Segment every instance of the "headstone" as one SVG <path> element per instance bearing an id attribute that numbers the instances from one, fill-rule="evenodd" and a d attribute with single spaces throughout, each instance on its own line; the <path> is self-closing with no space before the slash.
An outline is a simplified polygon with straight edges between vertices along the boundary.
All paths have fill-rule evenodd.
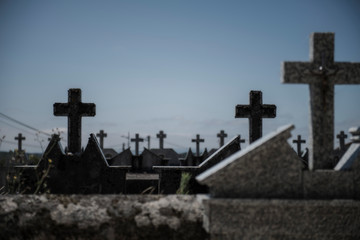
<path id="1" fill-rule="evenodd" d="M 139 134 L 137 132 L 134 139 L 133 137 L 131 140 L 131 142 L 135 142 L 135 155 L 138 156 L 139 154 L 139 142 L 143 142 L 144 140 L 143 138 L 139 138 Z"/>
<path id="2" fill-rule="evenodd" d="M 217 136 L 220 140 L 219 145 L 220 143 L 220 146 L 221 148 L 224 144 L 224 140 L 228 135 L 223 131 L 225 130 L 221 130 L 220 133 L 217 134 Z"/>
<path id="3" fill-rule="evenodd" d="M 68 151 L 72 153 L 76 153 L 81 152 L 81 118 L 85 116 L 95 116 L 96 108 L 95 104 L 91 103 L 81 103 L 81 89 L 68 89 L 68 103 L 54 103 L 54 116 L 68 116 Z"/>
<path id="4" fill-rule="evenodd" d="M 336 137 L 339 139 L 339 143 L 340 151 L 344 151 L 346 150 L 345 147 L 345 140 L 347 137 L 347 135 L 343 132 L 345 131 L 341 131 Z"/>
<path id="5" fill-rule="evenodd" d="M 163 149 L 164 138 L 168 137 L 165 135 L 167 134 L 163 134 L 165 133 L 161 130 L 156 136 L 158 139 L 159 137 L 159 148 L 162 149 Z"/>
<path id="6" fill-rule="evenodd" d="M 309 84 L 310 94 L 310 143 L 309 166 L 311 170 L 318 169 L 329 169 L 333 168 L 333 162 L 332 158 L 334 129 L 334 84 L 360 84 L 360 63 L 340 62 L 334 62 L 334 33 L 313 33 L 310 38 L 310 62 L 283 62 L 282 67 L 282 81 L 285 83 L 296 83 Z"/>
<path id="7" fill-rule="evenodd" d="M 262 137 L 262 118 L 276 118 L 276 105 L 263 104 L 262 97 L 262 91 L 250 91 L 250 105 L 237 105 L 235 111 L 235 118 L 249 118 L 249 140 L 250 144 Z"/>
<path id="8" fill-rule="evenodd" d="M 18 140 L 18 151 L 21 152 L 22 152 L 22 141 L 26 139 L 25 136 L 24 138 L 20 132 L 16 138 L 15 136 L 15 140 Z"/>
<path id="9" fill-rule="evenodd" d="M 101 149 L 104 149 L 104 137 L 107 137 L 107 133 L 104 132 L 104 130 L 100 130 L 100 132 L 96 134 L 97 138 L 98 136 L 100 140 L 100 145 Z"/>
<path id="10" fill-rule="evenodd" d="M 167 161 L 169 166 L 179 166 L 180 164 L 179 158 L 178 155 L 173 149 L 169 148 L 165 148 L 161 149 L 151 149 L 151 152 L 155 153 L 158 156 L 163 159 Z"/>
<path id="11" fill-rule="evenodd" d="M 297 153 L 300 158 L 302 155 L 301 145 L 302 143 L 306 143 L 307 142 L 303 139 L 301 139 L 301 135 L 298 135 L 296 140 L 292 140 L 294 141 L 292 142 L 297 144 Z"/>
<path id="12" fill-rule="evenodd" d="M 193 166 L 197 165 L 195 163 L 195 157 L 190 147 L 188 151 L 186 154 L 185 158 L 179 159 L 181 167 L 182 166 Z"/>
<path id="13" fill-rule="evenodd" d="M 199 134 L 197 134 L 196 137 L 196 139 L 192 139 L 192 142 L 196 142 L 196 156 L 200 156 L 200 142 L 204 142 L 204 139 L 201 139 Z"/>

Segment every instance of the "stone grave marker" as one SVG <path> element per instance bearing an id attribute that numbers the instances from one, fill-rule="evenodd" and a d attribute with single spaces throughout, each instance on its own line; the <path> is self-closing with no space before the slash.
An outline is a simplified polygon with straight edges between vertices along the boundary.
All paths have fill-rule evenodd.
<path id="1" fill-rule="evenodd" d="M 312 33 L 310 39 L 310 62 L 282 62 L 282 83 L 294 83 L 309 84 L 310 94 L 310 139 L 309 166 L 311 170 L 318 169 L 330 169 L 334 167 L 332 157 L 334 138 L 334 84 L 360 84 L 360 63 L 342 62 L 334 62 L 334 33 Z"/>
<path id="2" fill-rule="evenodd" d="M 276 106 L 262 103 L 262 91 L 250 91 L 250 105 L 237 105 L 235 111 L 235 118 L 249 118 L 249 140 L 250 144 L 262 137 L 262 118 L 276 118 Z"/>
<path id="3" fill-rule="evenodd" d="M 164 138 L 168 137 L 166 136 L 168 135 L 164 134 L 165 133 L 161 130 L 156 136 L 158 139 L 159 137 L 159 148 L 162 149 L 164 148 Z"/>
<path id="4" fill-rule="evenodd" d="M 345 131 L 341 131 L 340 133 L 335 136 L 339 139 L 339 143 L 340 151 L 344 151 L 346 150 L 345 147 L 345 140 L 347 137 L 347 135 L 343 132 Z"/>
<path id="5" fill-rule="evenodd" d="M 96 105 L 92 103 L 81 103 L 81 89 L 68 89 L 68 103 L 54 103 L 54 116 L 68 116 L 68 152 L 75 153 L 81 152 L 81 118 L 85 116 L 95 116 L 96 112 Z"/>
<path id="6" fill-rule="evenodd" d="M 220 133 L 217 134 L 217 138 L 218 137 L 220 141 L 219 142 L 220 147 L 222 147 L 224 144 L 224 140 L 228 135 L 223 131 L 225 130 L 221 130 Z"/>
<path id="7" fill-rule="evenodd" d="M 301 135 L 299 135 L 298 134 L 297 139 L 293 140 L 294 141 L 292 142 L 297 144 L 297 153 L 300 158 L 302 155 L 301 145 L 302 143 L 306 143 L 307 142 L 303 139 L 301 139 Z"/>
<path id="8" fill-rule="evenodd" d="M 201 139 L 199 134 L 197 134 L 196 137 L 196 139 L 191 139 L 193 140 L 191 141 L 196 143 L 196 156 L 200 156 L 200 142 L 204 142 L 204 139 Z"/>
<path id="9" fill-rule="evenodd" d="M 135 155 L 138 156 L 139 156 L 139 142 L 143 142 L 145 140 L 142 138 L 140 138 L 138 133 L 136 133 L 135 138 L 133 138 L 132 137 L 131 142 L 135 142 Z"/>
<path id="10" fill-rule="evenodd" d="M 22 150 L 22 141 L 26 139 L 25 136 L 24 138 L 20 132 L 16 138 L 15 136 L 15 140 L 18 140 L 18 150 L 21 154 Z"/>
<path id="11" fill-rule="evenodd" d="M 102 149 L 104 149 L 104 138 L 107 137 L 107 133 L 104 132 L 104 130 L 100 130 L 100 132 L 95 135 L 98 137 L 99 137 L 100 143 L 101 150 Z"/>

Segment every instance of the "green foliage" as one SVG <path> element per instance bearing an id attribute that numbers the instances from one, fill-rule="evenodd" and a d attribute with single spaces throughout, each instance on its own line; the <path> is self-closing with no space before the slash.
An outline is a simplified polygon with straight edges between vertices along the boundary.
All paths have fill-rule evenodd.
<path id="1" fill-rule="evenodd" d="M 189 182 L 191 178 L 191 174 L 186 172 L 183 172 L 181 176 L 180 186 L 178 190 L 177 189 L 176 194 L 189 194 Z"/>

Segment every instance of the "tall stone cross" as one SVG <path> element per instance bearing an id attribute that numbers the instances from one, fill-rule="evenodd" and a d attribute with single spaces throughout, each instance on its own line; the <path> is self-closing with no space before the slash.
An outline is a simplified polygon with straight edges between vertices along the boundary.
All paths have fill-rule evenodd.
<path id="1" fill-rule="evenodd" d="M 336 135 L 336 136 L 339 140 L 340 146 L 340 150 L 343 151 L 345 150 L 345 140 L 347 137 L 347 135 L 343 132 L 345 131 L 341 131 L 340 134 Z"/>
<path id="2" fill-rule="evenodd" d="M 192 142 L 196 142 L 196 155 L 199 156 L 200 156 L 200 142 L 204 142 L 204 139 L 201 139 L 199 134 L 197 134 L 196 137 L 196 139 L 192 139 Z"/>
<path id="3" fill-rule="evenodd" d="M 243 139 L 242 140 L 241 135 L 239 135 L 239 150 L 241 150 L 241 143 L 245 143 L 245 139 Z"/>
<path id="4" fill-rule="evenodd" d="M 159 137 L 159 148 L 162 149 L 163 149 L 163 146 L 164 140 L 162 140 L 168 136 L 161 130 L 156 136 L 158 139 Z"/>
<path id="5" fill-rule="evenodd" d="M 81 152 L 81 118 L 85 116 L 95 116 L 96 112 L 96 105 L 93 103 L 81 103 L 81 89 L 68 89 L 68 103 L 54 103 L 53 107 L 55 116 L 68 116 L 68 151 L 74 153 Z"/>
<path id="6" fill-rule="evenodd" d="M 96 134 L 97 138 L 98 136 L 100 140 L 100 146 L 102 150 L 103 148 L 104 138 L 107 137 L 107 133 L 104 132 L 104 130 L 100 130 L 100 132 Z"/>
<path id="7" fill-rule="evenodd" d="M 22 150 L 22 140 L 23 140 L 27 139 L 21 135 L 23 134 L 19 133 L 17 137 L 15 137 L 15 140 L 18 140 L 18 151 L 21 152 Z"/>
<path id="8" fill-rule="evenodd" d="M 131 142 L 135 142 L 135 153 L 137 157 L 139 154 L 139 142 L 143 142 L 144 140 L 143 138 L 139 138 L 139 134 L 137 132 L 134 139 L 133 137 L 131 140 Z"/>
<path id="9" fill-rule="evenodd" d="M 334 167 L 333 164 L 332 154 L 334 142 L 334 84 L 360 84 L 360 63 L 340 62 L 334 62 L 334 33 L 313 33 L 310 38 L 310 62 L 282 62 L 282 83 L 294 83 L 309 84 L 310 94 L 310 115 L 309 166 L 310 170 L 319 169 L 330 169 Z"/>
<path id="10" fill-rule="evenodd" d="M 268 104 L 262 104 L 262 91 L 250 91 L 250 105 L 237 105 L 235 111 L 235 118 L 249 118 L 249 140 L 250 144 L 258 139 L 262 137 L 262 118 L 276 118 L 276 106 Z"/>
<path id="11" fill-rule="evenodd" d="M 301 139 L 301 135 L 298 135 L 296 140 L 292 140 L 294 141 L 292 142 L 297 144 L 297 153 L 300 158 L 302 153 L 301 149 L 301 145 L 302 143 L 306 143 L 307 142 L 303 139 Z"/>
<path id="12" fill-rule="evenodd" d="M 220 146 L 221 148 L 224 144 L 224 140 L 228 135 L 223 131 L 225 130 L 221 130 L 220 133 L 217 134 L 217 137 L 220 138 Z"/>

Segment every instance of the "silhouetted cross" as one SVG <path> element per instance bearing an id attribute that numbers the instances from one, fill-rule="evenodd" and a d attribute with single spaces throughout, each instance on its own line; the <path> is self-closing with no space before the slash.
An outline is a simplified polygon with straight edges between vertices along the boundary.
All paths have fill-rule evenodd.
<path id="1" fill-rule="evenodd" d="M 241 143 L 245 143 L 245 139 L 241 139 L 241 135 L 239 135 L 239 150 L 241 150 Z"/>
<path id="2" fill-rule="evenodd" d="M 22 150 L 22 140 L 23 140 L 27 139 L 21 135 L 23 134 L 19 133 L 17 137 L 15 137 L 15 140 L 18 140 L 18 151 L 21 152 Z"/>
<path id="3" fill-rule="evenodd" d="M 131 142 L 135 142 L 135 153 L 137 157 L 139 154 L 139 142 L 143 142 L 144 140 L 143 138 L 139 138 L 139 134 L 137 132 L 134 139 L 133 137 L 131 140 Z"/>
<path id="4" fill-rule="evenodd" d="M 340 146 L 340 150 L 343 151 L 345 150 L 345 140 L 347 137 L 347 135 L 343 132 L 345 131 L 341 131 L 340 134 L 339 134 L 336 136 L 339 140 Z"/>
<path id="5" fill-rule="evenodd" d="M 101 131 L 95 135 L 98 137 L 99 137 L 100 141 L 100 146 L 102 150 L 103 148 L 104 138 L 107 137 L 107 132 L 106 134 L 103 130 L 99 130 Z"/>
<path id="6" fill-rule="evenodd" d="M 96 105 L 93 103 L 81 103 L 81 89 L 68 89 L 68 103 L 54 103 L 53 107 L 55 116 L 68 116 L 68 151 L 74 153 L 81 152 L 81 118 L 85 116 L 95 116 L 96 112 Z"/>
<path id="7" fill-rule="evenodd" d="M 221 130 L 220 133 L 217 134 L 217 137 L 220 138 L 220 146 L 221 148 L 224 144 L 224 140 L 228 135 L 223 131 L 225 130 Z"/>
<path id="8" fill-rule="evenodd" d="M 201 139 L 199 134 L 197 134 L 196 137 L 196 139 L 192 139 L 192 142 L 196 142 L 196 155 L 199 156 L 200 156 L 200 142 L 204 142 L 204 139 Z"/>
<path id="9" fill-rule="evenodd" d="M 302 143 L 306 143 L 306 141 L 302 139 L 301 140 L 301 135 L 298 135 L 297 138 L 297 140 L 292 140 L 294 141 L 292 142 L 297 144 L 297 153 L 300 158 L 302 153 L 301 149 L 301 145 Z"/>
<path id="10" fill-rule="evenodd" d="M 156 135 L 157 138 L 159 138 L 159 148 L 162 149 L 163 149 L 163 146 L 164 140 L 162 140 L 168 136 L 161 130 L 159 133 L 159 134 Z"/>
<path id="11" fill-rule="evenodd" d="M 249 118 L 249 140 L 250 144 L 258 139 L 262 137 L 262 118 L 276 118 L 276 105 L 262 104 L 262 91 L 250 91 L 250 105 L 237 105 L 236 108 L 235 118 Z"/>

